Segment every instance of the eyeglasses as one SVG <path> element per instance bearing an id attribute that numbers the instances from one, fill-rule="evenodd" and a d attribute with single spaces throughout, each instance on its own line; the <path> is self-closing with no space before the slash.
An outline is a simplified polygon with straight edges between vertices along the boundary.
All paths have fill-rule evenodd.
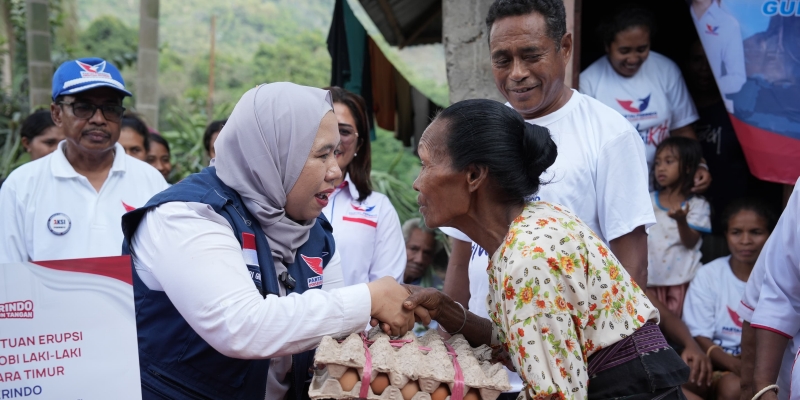
<path id="1" fill-rule="evenodd" d="M 71 103 L 59 102 L 59 104 L 72 107 L 72 111 L 75 117 L 82 119 L 88 119 L 93 117 L 98 109 L 100 109 L 105 119 L 111 122 L 119 122 L 121 119 L 125 111 L 125 107 L 118 105 L 112 105 L 104 104 L 99 106 L 91 103 L 75 102 Z"/>

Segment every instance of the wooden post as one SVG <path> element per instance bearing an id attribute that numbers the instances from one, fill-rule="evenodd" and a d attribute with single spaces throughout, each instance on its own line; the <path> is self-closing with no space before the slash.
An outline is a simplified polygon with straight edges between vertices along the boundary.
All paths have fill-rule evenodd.
<path id="1" fill-rule="evenodd" d="M 31 111 L 40 106 L 49 106 L 52 100 L 52 79 L 53 71 L 50 48 L 50 36 L 49 9 L 47 0 L 26 0 L 26 18 L 28 67 L 29 91 L 29 102 Z"/>
<path id="2" fill-rule="evenodd" d="M 140 18 L 136 89 L 136 109 L 150 126 L 154 129 L 158 130 L 159 103 L 158 90 L 158 76 L 159 58 L 158 41 L 159 19 L 159 0 L 140 0 Z"/>
<path id="3" fill-rule="evenodd" d="M 11 20 L 10 10 L 11 4 L 5 0 L 0 0 L 0 29 L 0 33 L 5 39 L 6 43 L 0 46 L 0 53 L 2 53 L 2 73 L 2 82 L 0 82 L 0 91 L 4 91 L 10 93 L 12 89 L 14 55 L 16 39 Z"/>
<path id="4" fill-rule="evenodd" d="M 212 14 L 211 21 L 211 28 L 210 47 L 209 70 L 208 95 L 207 104 L 207 119 L 209 123 L 214 119 L 213 112 L 213 104 L 214 82 L 215 53 L 215 23 L 216 17 Z"/>

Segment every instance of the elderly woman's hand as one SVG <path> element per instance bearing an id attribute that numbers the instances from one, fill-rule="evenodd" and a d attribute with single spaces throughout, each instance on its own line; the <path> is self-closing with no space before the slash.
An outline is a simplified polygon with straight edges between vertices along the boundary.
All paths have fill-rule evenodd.
<path id="1" fill-rule="evenodd" d="M 442 311 L 443 305 L 447 302 L 454 302 L 445 293 L 433 288 L 426 288 L 410 285 L 402 285 L 408 290 L 411 295 L 406 299 L 403 305 L 406 310 L 414 311 L 417 320 L 425 325 L 429 324 L 431 320 L 438 320 Z"/>
<path id="2" fill-rule="evenodd" d="M 384 277 L 367 284 L 370 290 L 371 300 L 371 314 L 372 318 L 371 325 L 381 324 L 381 329 L 386 333 L 392 336 L 400 336 L 413 329 L 415 322 L 414 312 L 404 309 L 403 303 L 411 292 L 399 284 L 391 277 Z"/>

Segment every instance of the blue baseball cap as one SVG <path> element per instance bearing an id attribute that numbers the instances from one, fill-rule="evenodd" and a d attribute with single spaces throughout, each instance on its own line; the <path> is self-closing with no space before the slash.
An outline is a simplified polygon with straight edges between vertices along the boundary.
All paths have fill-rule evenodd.
<path id="1" fill-rule="evenodd" d="M 125 89 L 124 81 L 118 69 L 112 64 L 100 58 L 83 58 L 65 62 L 55 71 L 52 82 L 52 97 L 54 101 L 58 96 L 74 94 L 101 87 L 109 87 L 115 89 L 120 92 L 125 96 L 133 96 L 130 92 Z"/>

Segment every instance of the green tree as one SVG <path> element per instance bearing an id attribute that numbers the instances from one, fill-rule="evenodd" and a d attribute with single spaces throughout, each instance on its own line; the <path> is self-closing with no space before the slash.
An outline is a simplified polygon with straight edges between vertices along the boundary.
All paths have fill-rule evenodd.
<path id="1" fill-rule="evenodd" d="M 137 59 L 138 43 L 138 34 L 137 30 L 127 25 L 114 16 L 105 15 L 93 20 L 86 30 L 80 33 L 79 37 L 80 45 L 75 57 L 99 57 L 111 62 L 120 69 L 134 65 Z"/>
<path id="2" fill-rule="evenodd" d="M 325 38 L 320 31 L 312 30 L 305 30 L 293 37 L 284 37 L 271 44 L 262 44 L 253 57 L 253 65 L 255 69 L 255 77 L 258 83 L 266 83 L 288 81 L 307 86 L 323 87 L 329 85 L 331 59 L 328 53 Z"/>

